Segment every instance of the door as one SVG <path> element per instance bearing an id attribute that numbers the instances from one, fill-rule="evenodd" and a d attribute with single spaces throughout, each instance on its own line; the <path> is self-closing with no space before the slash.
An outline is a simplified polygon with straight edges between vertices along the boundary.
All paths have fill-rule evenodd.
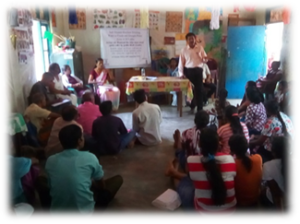
<path id="1" fill-rule="evenodd" d="M 251 80 L 255 81 L 261 76 L 265 75 L 265 69 L 266 65 L 265 60 L 265 26 L 242 26 L 240 27 L 228 27 L 227 46 L 228 53 L 226 63 L 226 77 L 225 86 L 228 92 L 228 99 L 242 99 L 245 91 L 245 86 L 246 82 Z"/>

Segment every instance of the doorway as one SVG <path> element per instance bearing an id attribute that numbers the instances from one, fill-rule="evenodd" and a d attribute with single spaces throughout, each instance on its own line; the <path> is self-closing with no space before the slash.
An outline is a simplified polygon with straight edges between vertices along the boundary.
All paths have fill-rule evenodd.
<path id="1" fill-rule="evenodd" d="M 282 45 L 283 30 L 284 26 L 283 22 L 280 22 L 278 23 L 267 24 L 266 27 L 266 55 L 267 59 L 266 62 L 266 66 L 267 70 L 271 69 L 271 65 L 273 61 L 280 61 L 280 60 Z"/>

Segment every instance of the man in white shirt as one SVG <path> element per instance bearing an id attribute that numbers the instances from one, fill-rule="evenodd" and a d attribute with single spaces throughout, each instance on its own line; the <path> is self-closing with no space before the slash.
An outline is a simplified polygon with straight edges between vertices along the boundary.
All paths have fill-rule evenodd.
<path id="1" fill-rule="evenodd" d="M 202 94 L 203 90 L 203 63 L 207 61 L 207 56 L 202 46 L 196 43 L 196 35 L 192 33 L 187 33 L 186 38 L 188 45 L 182 49 L 179 59 L 178 70 L 179 68 L 179 76 L 183 78 L 188 78 L 194 86 L 193 91 L 194 97 L 192 101 L 190 106 L 192 111 L 192 113 L 197 105 L 197 111 L 202 110 L 203 106 L 203 98 Z"/>
<path id="2" fill-rule="evenodd" d="M 135 100 L 139 105 L 138 108 L 133 111 L 132 118 L 133 130 L 137 132 L 136 136 L 143 145 L 150 146 L 156 145 L 161 143 L 162 141 L 160 134 L 160 125 L 162 121 L 160 107 L 157 105 L 148 103 L 147 100 L 145 90 L 141 89 L 134 92 L 133 96 Z"/>

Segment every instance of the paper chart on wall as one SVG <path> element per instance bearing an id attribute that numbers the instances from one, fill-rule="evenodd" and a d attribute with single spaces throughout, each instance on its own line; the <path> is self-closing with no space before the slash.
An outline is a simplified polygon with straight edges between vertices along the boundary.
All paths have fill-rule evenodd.
<path id="1" fill-rule="evenodd" d="M 160 12 L 158 11 L 149 11 L 149 29 L 151 29 L 158 30 L 159 28 L 159 20 Z"/>
<path id="2" fill-rule="evenodd" d="M 168 32 L 182 32 L 182 28 L 183 14 L 182 12 L 166 12 L 166 26 L 165 31 Z"/>
<path id="3" fill-rule="evenodd" d="M 78 22 L 78 24 L 69 24 L 69 29 L 86 29 L 86 13 L 85 9 L 81 8 L 76 8 L 76 14 Z"/>
<path id="4" fill-rule="evenodd" d="M 16 47 L 18 52 L 25 52 L 29 54 L 30 55 L 34 53 L 33 44 L 32 30 L 31 27 L 15 27 L 13 30 L 13 31 L 17 36 L 16 43 Z"/>
<path id="5" fill-rule="evenodd" d="M 158 30 L 159 26 L 159 18 L 160 12 L 158 11 L 149 10 L 149 29 L 154 30 Z M 135 9 L 134 12 L 134 28 L 140 28 L 141 26 L 141 14 L 139 9 Z"/>
<path id="6" fill-rule="evenodd" d="M 31 14 L 29 10 L 22 9 L 18 9 L 18 23 L 20 27 L 31 27 L 33 25 L 32 18 Z"/>
<path id="7" fill-rule="evenodd" d="M 125 27 L 125 11 L 121 10 L 112 10 L 114 9 L 101 10 L 95 9 L 94 12 L 94 29 L 105 28 L 121 28 Z"/>

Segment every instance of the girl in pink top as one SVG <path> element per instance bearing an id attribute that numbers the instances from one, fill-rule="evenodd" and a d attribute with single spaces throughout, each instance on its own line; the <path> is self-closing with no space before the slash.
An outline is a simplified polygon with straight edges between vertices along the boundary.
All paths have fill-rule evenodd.
<path id="1" fill-rule="evenodd" d="M 225 109 L 226 124 L 222 126 L 218 129 L 218 134 L 220 138 L 220 151 L 224 153 L 230 154 L 230 148 L 228 144 L 228 142 L 230 138 L 233 134 L 240 134 L 244 135 L 247 140 L 248 143 L 249 141 L 249 134 L 247 126 L 244 123 L 240 122 L 240 119 L 238 115 L 237 108 L 233 106 L 227 106 Z"/>
<path id="2" fill-rule="evenodd" d="M 98 58 L 97 60 L 96 58 L 96 64 L 94 68 L 90 73 L 88 81 L 88 83 L 95 84 L 96 88 L 97 88 L 96 93 L 100 96 L 101 102 L 106 101 L 112 101 L 113 105 L 113 110 L 117 110 L 119 106 L 120 94 L 120 90 L 115 86 L 113 78 L 109 75 L 109 71 L 104 67 L 102 58 Z"/>

